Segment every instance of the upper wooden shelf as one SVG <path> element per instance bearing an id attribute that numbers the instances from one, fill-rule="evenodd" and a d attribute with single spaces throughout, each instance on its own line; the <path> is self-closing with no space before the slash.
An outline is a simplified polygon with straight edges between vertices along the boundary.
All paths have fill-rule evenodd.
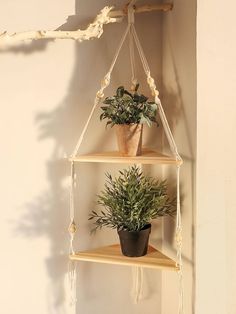
<path id="1" fill-rule="evenodd" d="M 110 163 L 123 163 L 150 164 L 170 164 L 177 165 L 182 163 L 182 161 L 177 160 L 173 157 L 168 156 L 160 153 L 154 150 L 144 148 L 141 156 L 129 157 L 124 157 L 120 155 L 118 151 L 107 152 L 87 154 L 69 158 L 70 161 L 81 162 L 89 162 Z"/>
<path id="2" fill-rule="evenodd" d="M 166 256 L 159 251 L 150 246 L 149 246 L 147 255 L 140 257 L 128 257 L 124 256 L 121 252 L 120 245 L 116 244 L 117 245 L 113 245 L 95 249 L 80 252 L 70 256 L 70 260 L 80 261 L 84 261 L 102 263 L 122 265 L 132 266 L 136 266 L 155 269 L 161 269 L 174 271 L 178 271 L 179 269 L 175 261 Z"/>

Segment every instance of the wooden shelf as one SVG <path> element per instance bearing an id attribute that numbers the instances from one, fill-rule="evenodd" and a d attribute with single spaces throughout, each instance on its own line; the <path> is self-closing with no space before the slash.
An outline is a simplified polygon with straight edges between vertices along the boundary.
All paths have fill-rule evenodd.
<path id="1" fill-rule="evenodd" d="M 117 245 L 113 245 L 95 249 L 80 252 L 70 256 L 70 260 L 80 261 L 84 261 L 102 263 L 122 265 L 135 266 L 156 269 L 161 269 L 174 271 L 178 271 L 178 266 L 176 266 L 176 262 L 163 254 L 159 251 L 150 246 L 149 246 L 147 255 L 140 257 L 129 257 L 123 256 L 121 252 L 120 245 L 116 244 Z"/>
<path id="2" fill-rule="evenodd" d="M 77 156 L 69 159 L 70 161 L 81 162 L 88 162 L 111 163 L 125 163 L 130 164 L 128 163 L 145 164 L 170 164 L 177 165 L 182 163 L 182 161 L 177 160 L 173 157 L 168 156 L 160 153 L 154 150 L 147 149 L 144 148 L 141 156 L 129 157 L 124 157 L 120 155 L 118 151 L 107 152 L 82 155 Z"/>

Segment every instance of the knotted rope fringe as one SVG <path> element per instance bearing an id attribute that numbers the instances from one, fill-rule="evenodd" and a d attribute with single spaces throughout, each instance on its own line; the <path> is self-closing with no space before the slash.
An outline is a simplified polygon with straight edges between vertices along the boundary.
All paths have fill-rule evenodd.
<path id="1" fill-rule="evenodd" d="M 182 253 L 182 223 L 181 218 L 180 197 L 180 165 L 178 165 L 176 170 L 177 184 L 177 207 L 176 228 L 176 232 L 175 239 L 176 237 L 177 255 L 177 263 L 176 263 L 179 268 L 178 272 L 179 282 L 179 306 L 178 313 L 180 314 L 184 314 L 184 295 L 183 278 L 183 274 Z"/>
<path id="2" fill-rule="evenodd" d="M 76 313 L 77 292 L 76 286 L 77 282 L 77 266 L 75 261 L 71 261 L 71 259 L 68 264 L 68 277 L 69 293 L 69 297 L 70 297 L 69 302 L 71 309 L 72 314 L 73 312 Z"/>
<path id="3" fill-rule="evenodd" d="M 143 268 L 141 267 L 132 267 L 133 285 L 133 287 L 131 293 L 132 297 L 134 301 L 134 304 L 138 304 L 141 299 L 142 299 L 143 295 L 143 288 L 142 290 L 143 284 Z"/>

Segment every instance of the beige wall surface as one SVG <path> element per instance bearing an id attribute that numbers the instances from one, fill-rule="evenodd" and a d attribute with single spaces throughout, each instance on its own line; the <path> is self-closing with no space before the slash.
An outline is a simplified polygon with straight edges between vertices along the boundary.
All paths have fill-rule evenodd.
<path id="1" fill-rule="evenodd" d="M 183 247 L 184 303 L 185 313 L 193 313 L 194 309 L 194 233 L 195 205 L 195 169 L 196 147 L 196 107 L 197 103 L 196 98 L 196 1 L 182 0 L 174 1 L 174 10 L 169 14 L 163 16 L 163 64 L 162 68 L 163 90 L 163 105 L 175 139 L 179 152 L 182 157 L 184 162 L 181 168 L 181 203 L 183 230 Z M 162 313 L 165 314 L 175 313 L 178 305 L 178 283 L 175 276 L 173 276 L 167 272 L 163 272 L 162 293 Z M 167 252 L 174 253 L 173 239 L 175 228 L 174 222 L 171 225 L 169 220 L 164 223 L 164 240 L 163 247 Z M 174 182 L 176 177 L 175 169 L 166 166 L 164 174 Z"/>
<path id="2" fill-rule="evenodd" d="M 235 269 L 236 261 L 235 243 L 236 233 L 235 223 L 236 219 L 236 204 L 235 200 L 236 180 L 235 154 L 236 114 L 236 96 L 235 92 L 236 82 L 236 47 L 235 40 L 236 36 L 235 15 L 236 4 L 232 0 L 227 2 L 227 9 L 223 9 L 221 1 L 199 1 L 198 2 L 197 33 L 197 62 L 198 66 L 197 95 L 198 100 L 197 119 L 198 123 L 197 156 L 197 198 L 196 243 L 196 314 L 208 313 L 221 314 L 236 314 L 236 273 Z"/>
<path id="3" fill-rule="evenodd" d="M 80 44 L 69 41 L 43 41 L 28 43 L 0 53 L 1 70 L 0 75 L 0 105 L 1 181 L 1 211 L 0 228 L 1 234 L 0 303 L 1 313 L 68 314 L 66 282 L 68 243 L 67 227 L 69 222 L 69 164 L 62 157 L 71 153 L 91 108 L 95 93 L 99 87 L 101 78 L 107 71 L 125 25 L 125 23 L 106 26 L 104 36 L 100 39 Z M 127 267 L 81 263 L 78 269 L 78 305 L 77 312 L 88 314 L 101 313 L 105 314 L 158 313 L 161 309 L 161 272 L 145 270 L 144 294 L 142 303 L 134 305 L 130 295 L 132 283 L 131 270 Z M 0 1 L 0 30 L 19 31 L 35 29 L 55 29 L 62 25 L 61 29 L 73 29 L 85 27 L 103 6 L 111 1 L 67 1 L 23 0 L 19 2 Z M 76 247 L 81 249 L 109 244 L 118 241 L 115 232 L 107 230 L 101 231 L 91 238 L 88 217 L 90 210 L 94 208 L 95 194 L 99 192 L 104 181 L 104 171 L 116 172 L 118 166 L 85 164 L 76 167 L 79 183 L 76 200 L 77 204 L 76 219 L 80 225 L 76 240 Z M 162 52 L 161 31 L 161 13 L 137 16 L 137 28 L 155 78 L 161 88 L 161 56 Z M 92 151 L 114 146 L 113 132 L 108 132 L 98 119 L 97 111 L 81 151 Z M 119 59 L 113 75 L 113 80 L 108 92 L 112 93 L 119 84 L 128 85 L 130 74 L 127 45 Z M 138 73 L 144 94 L 148 92 L 139 62 L 139 69 Z M 157 140 L 154 128 L 145 139 L 146 144 Z M 154 241 L 158 242 L 159 233 L 155 232 L 152 237 Z M 124 1 L 115 1 L 118 6 Z"/>

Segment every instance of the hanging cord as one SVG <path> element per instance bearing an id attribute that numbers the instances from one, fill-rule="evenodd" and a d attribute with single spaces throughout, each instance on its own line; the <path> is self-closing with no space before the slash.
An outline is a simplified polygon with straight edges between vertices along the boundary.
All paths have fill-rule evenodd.
<path id="1" fill-rule="evenodd" d="M 76 286 L 77 284 L 77 265 L 75 261 L 71 261 L 71 259 L 68 264 L 68 277 L 69 295 L 69 304 L 71 308 L 71 312 L 74 313 L 76 313 L 77 292 Z"/>
<path id="2" fill-rule="evenodd" d="M 144 268 L 135 266 L 136 267 L 132 267 L 132 273 L 133 281 L 133 285 L 131 294 L 134 301 L 134 304 L 138 304 L 141 299 L 142 299 L 143 295 L 143 269 Z"/>
<path id="3" fill-rule="evenodd" d="M 177 249 L 177 263 L 176 263 L 179 269 L 178 271 L 179 283 L 179 308 L 178 313 L 180 314 L 184 314 L 184 302 L 183 304 L 184 296 L 183 277 L 183 273 L 182 252 L 182 224 L 181 217 L 180 196 L 180 165 L 178 165 L 177 168 L 176 172 L 177 180 L 177 209 L 176 226 L 176 230 L 175 237 Z"/>
<path id="4" fill-rule="evenodd" d="M 68 230 L 68 231 L 70 235 L 70 243 L 69 254 L 75 254 L 73 247 L 73 243 L 75 234 L 77 230 L 75 220 L 75 215 L 74 196 L 74 191 L 76 183 L 75 175 L 74 162 L 73 160 L 71 163 L 71 174 L 70 193 L 70 224 Z"/>
<path id="5" fill-rule="evenodd" d="M 134 23 L 134 6 L 130 4 L 129 3 L 128 10 L 128 24 L 130 25 L 129 30 L 129 52 L 130 56 L 131 72 L 131 90 L 134 91 L 138 82 L 136 76 L 135 56 L 134 51 L 134 44 L 133 40 L 134 40 L 132 32 L 132 26 Z"/>
<path id="6" fill-rule="evenodd" d="M 111 72 L 112 74 L 113 69 L 125 40 L 129 31 L 130 27 L 130 25 L 128 25 L 122 37 L 119 45 L 116 52 L 108 72 L 107 73 L 104 78 L 101 82 L 101 87 L 97 93 L 94 102 L 92 109 L 83 129 L 72 155 L 72 158 L 76 156 L 82 143 L 84 136 L 86 132 L 91 119 L 96 108 L 101 101 L 101 100 L 104 96 L 104 90 L 109 86 L 110 82 Z"/>
<path id="7" fill-rule="evenodd" d="M 72 160 L 71 165 L 71 172 L 70 193 L 70 223 L 68 229 L 68 230 L 70 237 L 69 255 L 70 254 L 74 255 L 75 253 L 73 246 L 73 245 L 75 234 L 77 230 L 75 220 L 75 216 L 74 195 L 74 191 L 76 183 L 75 172 L 74 163 Z M 77 310 L 72 308 L 76 306 L 77 297 L 76 288 L 77 276 L 76 265 L 75 261 L 73 261 L 69 260 L 68 265 L 68 277 L 70 301 L 71 311 L 75 312 Z"/>
<path id="8" fill-rule="evenodd" d="M 135 56 L 134 51 L 134 40 L 132 32 L 132 27 L 134 24 L 134 3 L 137 1 L 131 1 L 128 6 L 128 25 L 130 25 L 129 30 L 129 51 L 130 55 L 131 73 L 132 74 L 131 79 L 131 90 L 134 91 L 138 82 L 137 78 L 136 77 Z M 141 267 L 132 267 L 133 286 L 132 289 L 131 294 L 134 301 L 134 304 L 138 304 L 142 298 L 143 294 L 143 268 Z M 140 163 L 139 167 L 141 171 L 142 169 L 142 165 Z"/>
<path id="9" fill-rule="evenodd" d="M 155 97 L 155 102 L 158 106 L 158 109 L 165 133 L 172 152 L 176 159 L 177 160 L 182 161 L 182 160 L 179 154 L 171 131 L 164 112 L 161 102 L 159 98 L 159 92 L 156 87 L 155 81 L 154 80 L 151 76 L 150 69 L 146 58 L 142 47 L 140 42 L 136 31 L 134 25 L 132 25 L 132 32 L 141 61 L 145 72 L 147 76 L 147 82 L 149 86 L 153 96 Z"/>

